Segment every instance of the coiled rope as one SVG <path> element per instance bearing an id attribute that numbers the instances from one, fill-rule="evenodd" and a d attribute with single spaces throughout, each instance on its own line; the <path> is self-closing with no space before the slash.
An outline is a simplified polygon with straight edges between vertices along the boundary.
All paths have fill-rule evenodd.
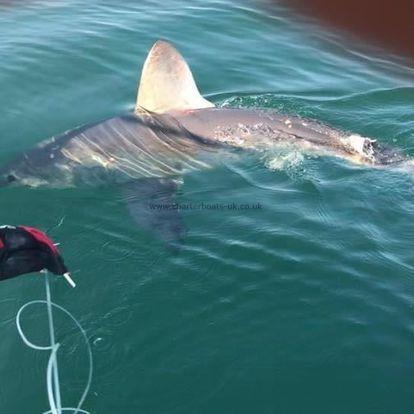
<path id="1" fill-rule="evenodd" d="M 51 299 L 51 291 L 50 286 L 49 275 L 46 271 L 44 275 L 45 279 L 46 295 L 46 300 L 37 300 L 31 301 L 23 305 L 19 310 L 16 316 L 16 325 L 20 336 L 25 344 L 30 348 L 41 351 L 50 351 L 46 374 L 46 378 L 47 392 L 50 409 L 41 414 L 59 414 L 71 412 L 74 414 L 90 414 L 89 412 L 81 408 L 88 394 L 92 380 L 93 370 L 93 365 L 92 352 L 89 340 L 85 331 L 76 318 L 67 310 L 59 305 L 55 304 Z M 76 325 L 83 337 L 86 345 L 89 364 L 89 371 L 87 381 L 84 390 L 76 407 L 62 407 L 57 353 L 59 349 L 60 345 L 55 338 L 55 332 L 53 318 L 53 307 L 67 315 Z M 38 345 L 30 341 L 24 333 L 21 324 L 21 317 L 23 312 L 29 307 L 38 304 L 46 304 L 48 316 L 50 341 L 50 345 L 46 346 Z"/>

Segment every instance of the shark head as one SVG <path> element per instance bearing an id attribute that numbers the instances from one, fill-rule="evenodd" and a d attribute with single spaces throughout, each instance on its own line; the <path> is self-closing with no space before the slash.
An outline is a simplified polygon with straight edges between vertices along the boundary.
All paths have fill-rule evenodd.
<path id="1" fill-rule="evenodd" d="M 141 109 L 160 114 L 164 113 L 214 107 L 212 103 L 202 97 L 197 87 L 190 69 L 182 55 L 169 43 L 163 40 L 158 40 L 152 47 L 149 52 L 143 67 L 139 86 L 135 112 L 140 113 Z"/>
<path id="2" fill-rule="evenodd" d="M 50 162 L 51 160 L 47 152 L 43 152 L 43 146 L 39 145 L 27 153 L 21 154 L 17 156 L 6 164 L 0 167 L 0 187 L 22 185 L 32 187 L 36 187 L 53 181 L 53 177 L 57 177 L 59 172 Z"/>
<path id="3" fill-rule="evenodd" d="M 17 156 L 15 159 L 0 167 L 0 187 L 5 187 L 14 185 L 19 184 L 20 180 L 20 173 L 18 170 L 22 169 L 19 160 Z"/>
<path id="4" fill-rule="evenodd" d="M 22 185 L 35 187 L 44 182 L 41 178 L 34 178 L 34 176 L 31 176 L 30 172 L 25 169 L 23 164 L 21 167 L 18 163 L 10 165 L 8 169 L 3 169 L 0 172 L 0 187 L 18 186 Z"/>
<path id="5" fill-rule="evenodd" d="M 3 187 L 8 186 L 16 182 L 17 181 L 17 177 L 13 174 L 11 173 L 7 173 L 5 174 L 0 176 L 0 187 Z"/>

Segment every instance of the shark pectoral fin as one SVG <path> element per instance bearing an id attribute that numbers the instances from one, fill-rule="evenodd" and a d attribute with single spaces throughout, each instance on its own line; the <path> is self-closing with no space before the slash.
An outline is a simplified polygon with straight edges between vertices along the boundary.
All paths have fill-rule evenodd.
<path id="1" fill-rule="evenodd" d="M 175 196 L 178 186 L 177 182 L 171 179 L 157 178 L 147 178 L 124 184 L 122 188 L 124 197 L 129 211 L 132 217 L 142 229 L 154 233 L 170 246 L 178 245 L 185 235 L 185 228 L 182 219 L 179 214 L 178 207 L 175 201 Z"/>
<path id="2" fill-rule="evenodd" d="M 135 111 L 139 112 L 140 108 L 157 113 L 165 113 L 171 111 L 195 109 L 214 107 L 212 103 L 203 98 L 200 94 L 188 65 L 179 52 L 169 43 L 165 41 L 159 40 L 152 47 L 143 66 Z"/>

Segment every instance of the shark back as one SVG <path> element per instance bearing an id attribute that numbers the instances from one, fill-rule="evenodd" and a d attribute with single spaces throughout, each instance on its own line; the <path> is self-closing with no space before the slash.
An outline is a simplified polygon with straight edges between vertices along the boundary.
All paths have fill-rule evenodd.
<path id="1" fill-rule="evenodd" d="M 164 177 L 179 176 L 183 171 L 202 168 L 209 166 L 196 158 L 204 144 L 195 139 L 172 118 L 166 115 L 137 115 L 129 114 L 71 130 L 41 143 L 14 159 L 0 170 L 0 183 L 7 184 L 13 183 L 31 186 L 48 185 L 58 187 L 65 187 L 77 185 L 105 185 L 152 177 Z"/>

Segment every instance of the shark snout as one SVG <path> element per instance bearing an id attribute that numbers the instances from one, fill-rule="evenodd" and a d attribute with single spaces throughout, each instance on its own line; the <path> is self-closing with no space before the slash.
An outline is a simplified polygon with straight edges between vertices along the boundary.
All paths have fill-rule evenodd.
<path id="1" fill-rule="evenodd" d="M 9 185 L 17 181 L 17 177 L 13 174 L 6 174 L 0 176 L 0 187 L 4 187 Z"/>

